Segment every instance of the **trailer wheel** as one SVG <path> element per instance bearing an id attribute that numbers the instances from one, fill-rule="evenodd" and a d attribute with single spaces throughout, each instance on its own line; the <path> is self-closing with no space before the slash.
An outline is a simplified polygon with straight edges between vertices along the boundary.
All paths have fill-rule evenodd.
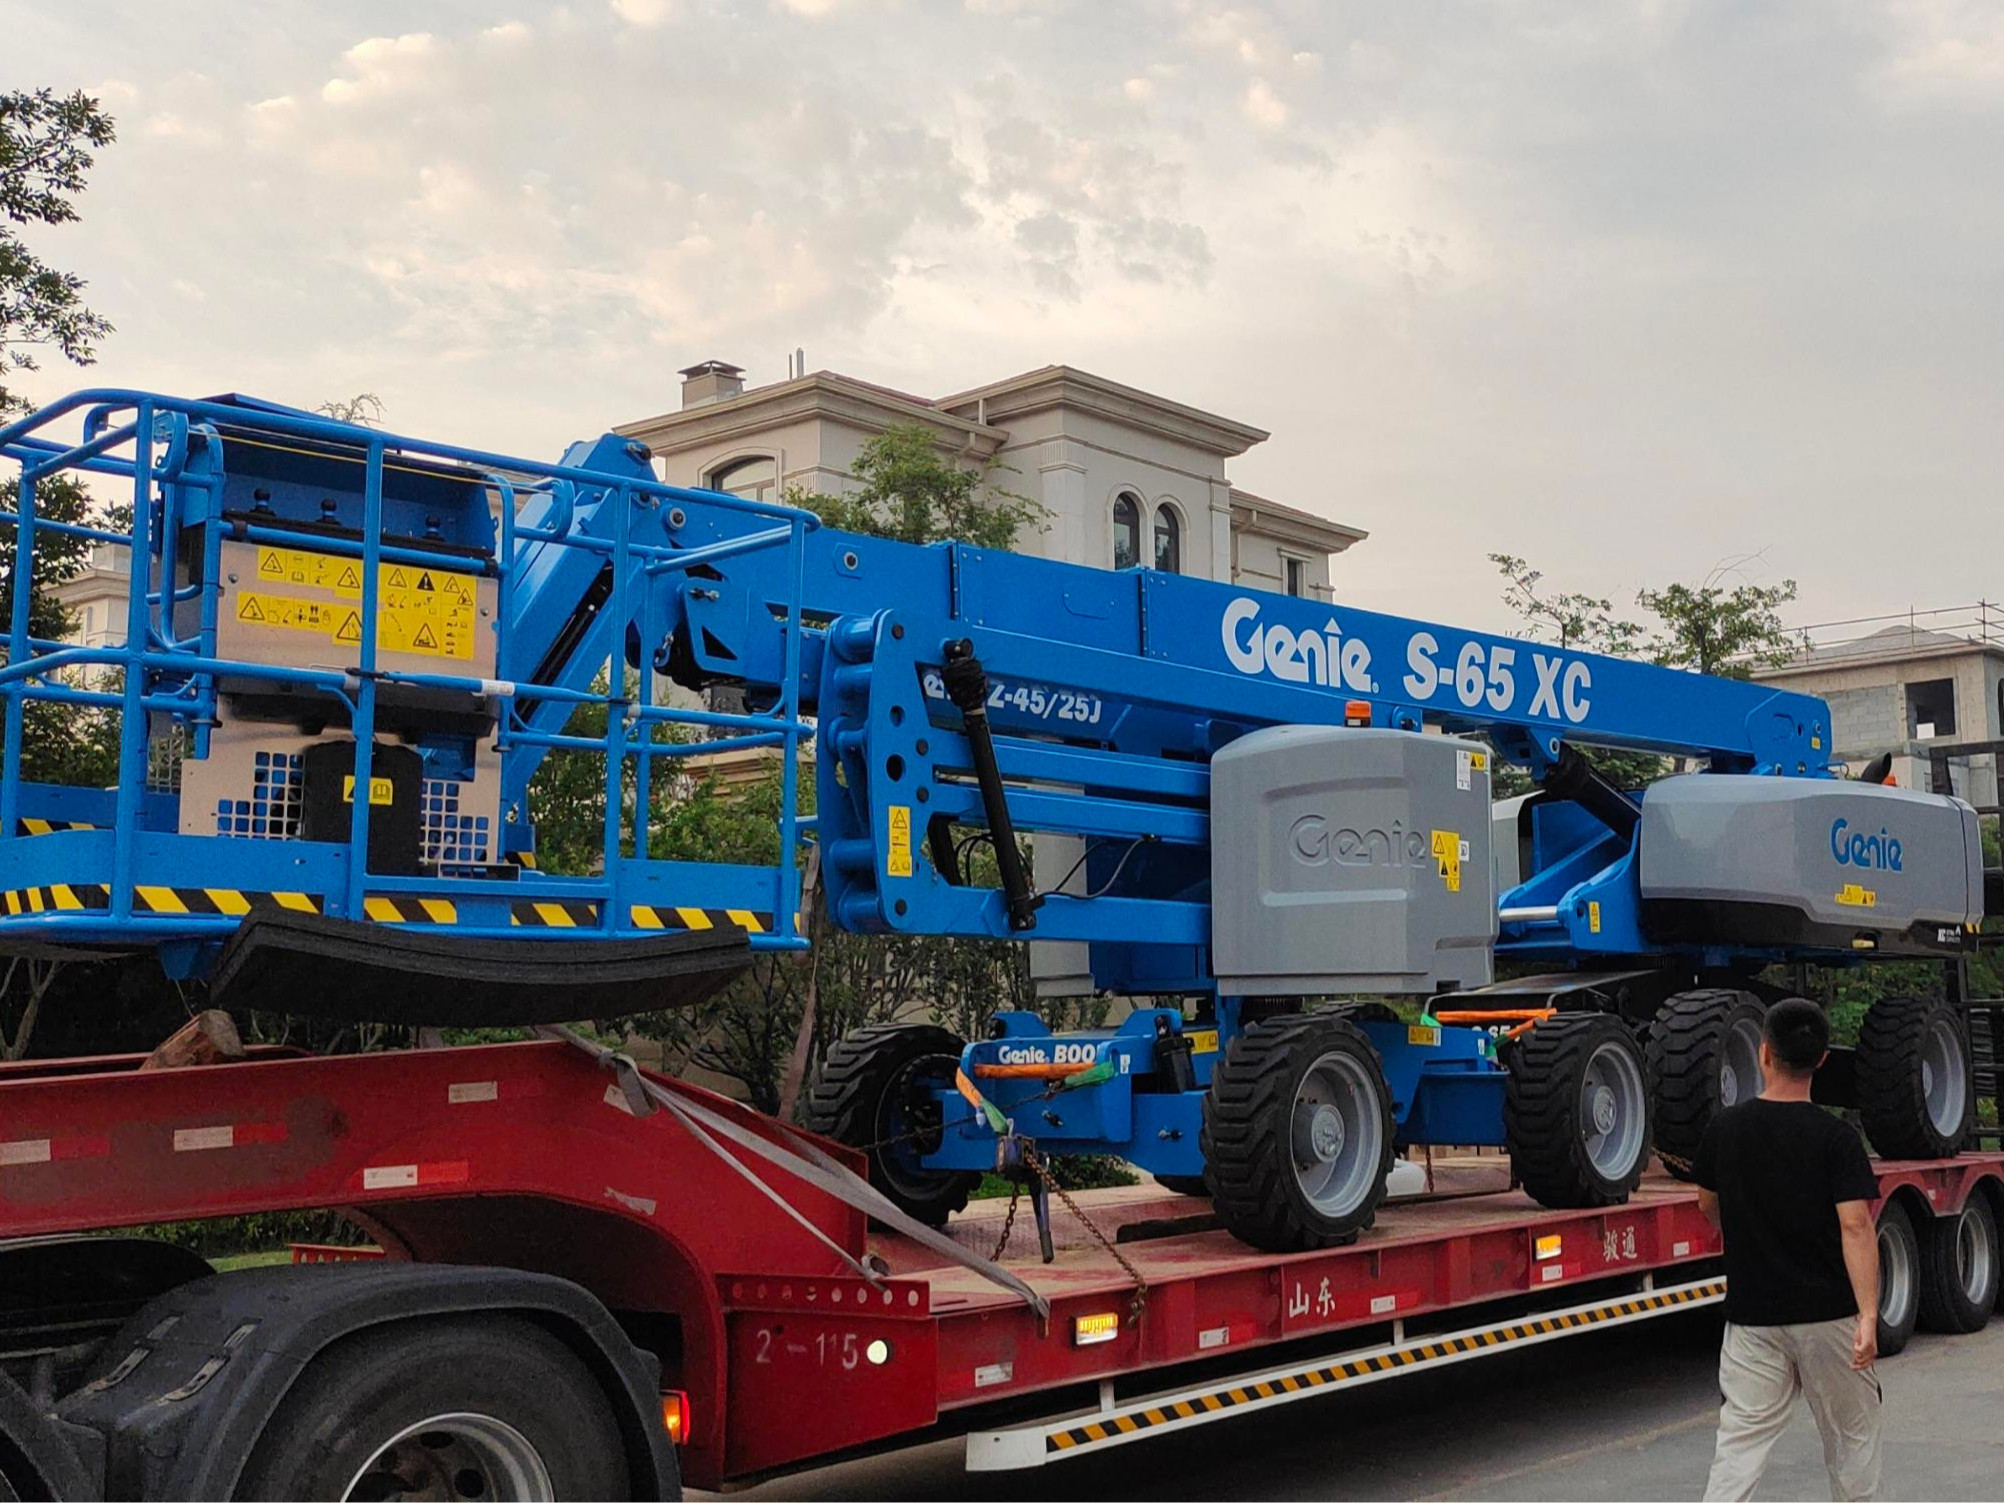
<path id="1" fill-rule="evenodd" d="M 1506 1052 L 1505 1129 L 1514 1172 L 1524 1189 L 1542 1205 L 1555 1208 L 1581 1208 L 1622 1203 L 1640 1180 L 1650 1149 L 1650 1117 L 1643 1053 L 1627 1024 L 1609 1014 L 1560 1015 L 1537 1023 Z"/>
<path id="2" fill-rule="evenodd" d="M 1883 1157 L 1932 1159 L 1954 1156 L 1970 1131 L 1975 1109 L 1970 1041 L 1960 1014 L 1947 1002 L 1921 998 L 1884 998 L 1873 1004 L 1862 1023 L 1856 1053 L 1858 1101 L 1864 1130 L 1874 1150 Z"/>
<path id="3" fill-rule="evenodd" d="M 951 1082 L 965 1043 L 949 1031 L 932 1025 L 889 1025 L 870 1026 L 850 1033 L 830 1048 L 802 1107 L 802 1126 L 867 1153 L 870 1182 L 903 1210 L 921 1222 L 938 1227 L 962 1207 L 981 1176 L 968 1172 L 924 1168 L 920 1156 L 938 1148 L 943 1126 L 931 1090 Z"/>
<path id="4" fill-rule="evenodd" d="M 1391 1101 L 1379 1055 L 1362 1031 L 1342 1017 L 1311 1014 L 1269 1019 L 1235 1038 L 1216 1069 L 1204 1103 L 1202 1137 L 1206 1182 L 1222 1224 L 1242 1241 L 1267 1251 L 1299 1251 L 1348 1244 L 1370 1223 L 1386 1192 L 1393 1151 Z"/>
<path id="5" fill-rule="evenodd" d="M 1877 1242 L 1881 1269 L 1878 1320 L 1878 1348 L 1880 1356 L 1894 1356 L 1906 1346 L 1916 1328 L 1919 1314 L 1919 1243 L 1910 1214 L 1896 1201 L 1887 1201 L 1877 1220 Z"/>
<path id="6" fill-rule="evenodd" d="M 1985 1195 L 1974 1192 L 1959 1214 L 1936 1216 L 1919 1230 L 1919 1325 L 1931 1331 L 1955 1334 L 1975 1332 L 1987 1324 L 1995 1308 L 1999 1291 L 1999 1235 L 1995 1216 Z"/>
<path id="7" fill-rule="evenodd" d="M 436 1499 L 539 1500 L 633 1496 L 620 1429 L 597 1382 L 569 1348 L 538 1325 L 511 1316 L 415 1321 L 362 1332 L 312 1360 L 267 1424 L 237 1485 L 238 1499 Z"/>
<path id="8" fill-rule="evenodd" d="M 1758 1095 L 1763 1085 L 1759 1062 L 1763 1008 L 1747 994 L 1729 989 L 1704 989 L 1672 995 L 1657 1012 L 1648 1030 L 1645 1057 L 1652 1089 L 1654 1142 L 1665 1166 L 1676 1178 L 1687 1180 L 1706 1127 L 1722 1109 Z"/>

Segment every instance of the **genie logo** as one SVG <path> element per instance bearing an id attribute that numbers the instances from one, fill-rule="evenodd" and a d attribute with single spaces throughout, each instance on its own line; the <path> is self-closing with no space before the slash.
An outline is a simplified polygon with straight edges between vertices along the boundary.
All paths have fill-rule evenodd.
<path id="1" fill-rule="evenodd" d="M 1348 867 L 1392 866 L 1418 866 L 1431 863 L 1430 845 L 1422 833 L 1405 830 L 1396 819 L 1389 829 L 1360 830 L 1341 826 L 1333 828 L 1322 815 L 1310 814 L 1299 817 L 1289 829 L 1289 844 L 1301 864 L 1318 867 L 1332 863 Z"/>
<path id="2" fill-rule="evenodd" d="M 1845 818 L 1840 817 L 1832 824 L 1830 842 L 1833 857 L 1841 865 L 1898 872 L 1902 870 L 1902 843 L 1884 828 L 1875 836 L 1853 830 Z"/>
<path id="3" fill-rule="evenodd" d="M 1359 694 L 1374 694 L 1378 688 L 1370 673 L 1371 655 L 1368 644 L 1354 638 L 1344 639 L 1333 615 L 1320 630 L 1296 631 L 1281 623 L 1260 626 L 1261 603 L 1249 597 L 1238 597 L 1225 608 L 1221 623 L 1221 638 L 1226 657 L 1237 671 L 1250 675 L 1267 674 L 1287 682 L 1346 689 Z"/>

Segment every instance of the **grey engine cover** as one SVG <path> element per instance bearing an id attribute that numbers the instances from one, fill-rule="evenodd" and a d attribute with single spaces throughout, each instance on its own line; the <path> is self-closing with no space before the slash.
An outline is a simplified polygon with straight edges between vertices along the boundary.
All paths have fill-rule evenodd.
<path id="1" fill-rule="evenodd" d="M 1486 749 L 1460 739 L 1381 729 L 1291 725 L 1260 730 L 1229 744 L 1211 760 L 1213 968 L 1226 995 L 1333 995 L 1349 993 L 1431 993 L 1444 984 L 1470 986 L 1489 982 L 1496 915 L 1490 843 L 1490 782 Z"/>
<path id="2" fill-rule="evenodd" d="M 1982 918 L 1981 838 L 1974 808 L 1958 799 L 1865 783 L 1835 780 L 1694 774 L 1653 783 L 1643 801 L 1639 845 L 1643 928 L 1657 939 L 1707 938 L 1759 944 L 1799 944 L 1917 950 L 1955 949 L 1965 945 L 1965 926 Z"/>

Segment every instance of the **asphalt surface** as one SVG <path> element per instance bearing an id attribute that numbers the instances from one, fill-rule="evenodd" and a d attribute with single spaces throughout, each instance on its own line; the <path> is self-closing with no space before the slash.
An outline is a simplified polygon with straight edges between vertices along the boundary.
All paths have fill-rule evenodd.
<path id="1" fill-rule="evenodd" d="M 1089 1498 L 1093 1500 L 1211 1498 L 1677 1499 L 1701 1496 L 1711 1454 L 1718 1405 L 1714 1372 L 1721 1324 L 1716 1310 L 1701 1310 L 1498 1355 L 1114 1449 L 1091 1458 L 1018 1473 L 968 1474 L 958 1439 L 794 1475 L 732 1497 L 822 1499 Z M 1980 1334 L 1957 1337 L 1917 1336 L 1906 1352 L 1880 1366 L 1887 1399 L 1884 1496 L 1889 1499 L 1975 1499 L 2004 1497 L 2004 1319 Z M 1760 1497 L 1774 1499 L 1829 1498 L 1817 1435 L 1804 1407 L 1776 1449 Z"/>

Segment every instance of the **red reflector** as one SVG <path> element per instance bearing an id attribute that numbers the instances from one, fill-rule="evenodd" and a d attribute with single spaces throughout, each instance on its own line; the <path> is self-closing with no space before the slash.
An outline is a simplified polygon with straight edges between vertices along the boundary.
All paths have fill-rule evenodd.
<path id="1" fill-rule="evenodd" d="M 685 1391 L 669 1391 L 662 1394 L 662 1412 L 664 1427 L 672 1443 L 679 1445 L 686 1444 L 690 1429 L 690 1413 L 688 1397 Z"/>

